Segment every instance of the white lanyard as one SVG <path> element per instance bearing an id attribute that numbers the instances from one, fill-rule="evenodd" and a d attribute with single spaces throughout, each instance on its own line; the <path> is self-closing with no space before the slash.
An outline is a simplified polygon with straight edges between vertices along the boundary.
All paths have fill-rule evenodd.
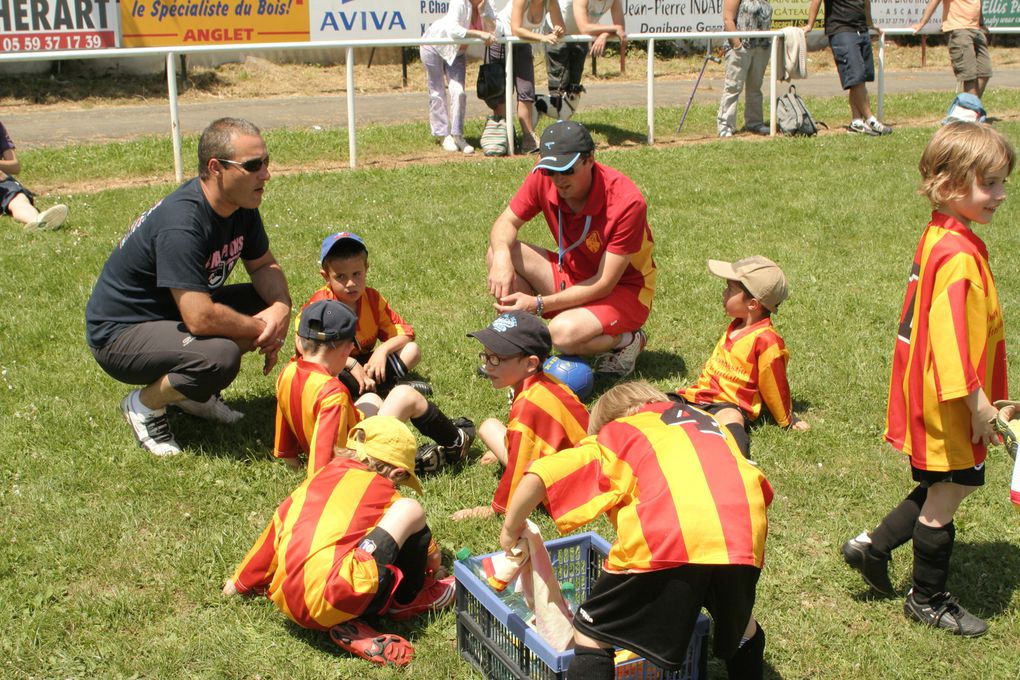
<path id="1" fill-rule="evenodd" d="M 562 209 L 558 207 L 558 264 L 559 272 L 563 270 L 562 264 L 564 255 L 576 248 L 585 240 L 590 230 L 592 216 L 586 216 L 584 228 L 580 237 L 575 242 L 565 249 L 563 246 L 563 226 Z"/>

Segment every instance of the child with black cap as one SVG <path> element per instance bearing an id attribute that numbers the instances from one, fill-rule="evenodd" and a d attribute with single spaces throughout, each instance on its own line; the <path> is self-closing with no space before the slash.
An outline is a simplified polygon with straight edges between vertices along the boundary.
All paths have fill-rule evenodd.
<path id="1" fill-rule="evenodd" d="M 551 349 L 551 339 L 548 329 L 538 317 L 522 312 L 510 312 L 501 315 L 486 328 L 467 334 L 482 342 L 482 371 L 496 389 L 510 388 L 514 394 L 507 425 L 491 417 L 480 425 L 479 436 L 491 452 L 483 458 L 482 463 L 500 462 L 505 469 L 490 505 L 464 509 L 452 514 L 454 520 L 505 513 L 515 489 L 532 461 L 573 446 L 586 434 L 589 413 L 569 387 L 545 374 L 541 368 Z"/>
<path id="2" fill-rule="evenodd" d="M 473 425 L 457 427 L 432 404 L 409 386 L 399 386 L 393 389 L 384 402 L 375 394 L 365 394 L 355 402 L 346 386 L 336 377 L 357 345 L 355 334 L 357 318 L 349 307 L 334 300 L 319 300 L 306 307 L 299 320 L 297 342 L 300 352 L 283 370 L 277 382 L 277 407 L 274 448 L 274 455 L 296 466 L 298 454 L 308 454 L 308 475 L 311 476 L 332 459 L 336 441 L 344 441 L 350 429 L 366 415 L 392 415 L 403 421 L 411 420 L 421 430 L 436 418 L 450 427 L 431 428 L 426 434 L 436 439 L 436 443 L 423 445 L 419 450 L 419 457 L 426 455 L 441 462 L 458 454 L 462 457 L 473 440 Z"/>

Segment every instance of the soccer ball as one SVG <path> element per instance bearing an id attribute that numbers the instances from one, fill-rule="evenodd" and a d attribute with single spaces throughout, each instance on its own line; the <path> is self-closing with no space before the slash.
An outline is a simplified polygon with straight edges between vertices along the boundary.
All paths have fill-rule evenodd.
<path id="1" fill-rule="evenodd" d="M 564 384 L 571 389 L 578 398 L 583 401 L 591 396 L 594 385 L 594 375 L 590 366 L 582 357 L 563 355 L 561 356 L 550 356 L 543 365 L 544 372 L 550 377 Z"/>

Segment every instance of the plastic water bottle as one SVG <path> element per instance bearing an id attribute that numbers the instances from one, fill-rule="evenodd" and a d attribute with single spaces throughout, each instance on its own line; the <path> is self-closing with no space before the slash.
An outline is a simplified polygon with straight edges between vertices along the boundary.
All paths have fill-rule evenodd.
<path id="1" fill-rule="evenodd" d="M 561 591 L 564 602 L 567 606 L 572 614 L 576 613 L 578 606 L 578 598 L 576 588 L 572 582 L 567 582 L 561 585 Z"/>
<path id="2" fill-rule="evenodd" d="M 479 560 L 473 556 L 469 548 L 463 547 L 456 552 L 455 556 L 457 560 L 465 564 L 482 584 L 487 584 L 487 577 L 483 569 Z"/>

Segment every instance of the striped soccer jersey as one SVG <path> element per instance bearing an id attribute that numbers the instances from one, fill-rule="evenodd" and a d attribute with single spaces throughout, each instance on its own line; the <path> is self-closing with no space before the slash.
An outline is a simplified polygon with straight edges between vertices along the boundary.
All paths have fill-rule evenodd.
<path id="1" fill-rule="evenodd" d="M 525 380 L 511 407 L 505 440 L 508 463 L 496 490 L 491 506 L 497 513 L 505 513 L 515 490 L 529 465 L 540 458 L 573 446 L 586 436 L 589 415 L 585 407 L 568 387 L 550 378 L 543 371 Z"/>
<path id="2" fill-rule="evenodd" d="M 282 371 L 277 382 L 277 405 L 275 427 L 274 456 L 281 458 L 295 458 L 300 453 L 308 453 L 307 473 L 309 478 L 332 459 L 334 446 L 346 444 L 349 430 L 361 420 L 362 415 L 354 405 L 347 388 L 323 366 L 295 357 Z"/>
<path id="3" fill-rule="evenodd" d="M 264 593 L 294 622 L 306 628 L 325 629 L 361 615 L 378 591 L 379 575 L 375 560 L 367 553 L 356 549 L 362 540 L 379 522 L 387 510 L 401 496 L 392 482 L 353 459 L 339 458 L 332 461 L 318 473 L 306 480 L 280 505 L 269 523 L 231 577 L 239 593 Z"/>
<path id="4" fill-rule="evenodd" d="M 750 420 L 758 419 L 764 402 L 778 424 L 784 428 L 792 423 L 792 401 L 788 384 L 786 370 L 789 354 L 782 339 L 776 332 L 769 318 L 765 318 L 751 326 L 743 333 L 735 336 L 734 332 L 740 320 L 734 319 L 717 343 L 696 384 L 676 392 L 686 400 L 694 404 L 727 403 L 736 404 Z"/>
<path id="5" fill-rule="evenodd" d="M 577 447 L 533 462 L 528 472 L 539 475 L 545 484 L 550 512 L 561 533 L 567 533 L 606 512 L 618 534 L 606 562 L 606 569 L 616 572 L 661 570 L 687 564 L 730 564 L 762 566 L 767 528 L 766 511 L 774 492 L 759 469 L 746 461 L 712 416 L 687 404 L 657 403 L 645 406 L 635 414 L 607 423 L 597 435 L 582 440 Z"/>
<path id="6" fill-rule="evenodd" d="M 360 349 L 352 353 L 355 358 L 367 360 L 377 342 L 384 342 L 399 335 L 404 335 L 414 339 L 414 331 L 412 326 L 404 321 L 392 308 L 384 297 L 375 288 L 366 288 L 358 301 L 356 335 Z M 329 287 L 325 285 L 314 293 L 302 308 L 302 312 L 308 305 L 320 300 L 337 300 Z M 295 321 L 295 333 L 300 317 L 300 313 Z"/>
<path id="7" fill-rule="evenodd" d="M 919 242 L 909 280 L 894 352 L 887 413 L 885 439 L 910 457 L 912 466 L 920 470 L 941 471 L 964 469 L 982 464 L 986 455 L 985 445 L 972 443 L 971 414 L 963 397 L 981 387 L 991 401 L 1007 397 L 1005 334 L 996 288 L 989 266 L 987 248 L 977 235 L 959 221 L 935 211 Z"/>

